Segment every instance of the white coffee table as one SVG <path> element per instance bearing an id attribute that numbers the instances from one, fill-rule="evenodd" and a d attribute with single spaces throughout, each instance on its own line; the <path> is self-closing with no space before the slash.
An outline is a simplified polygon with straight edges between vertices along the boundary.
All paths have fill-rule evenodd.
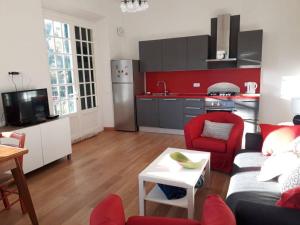
<path id="1" fill-rule="evenodd" d="M 210 185 L 210 153 L 208 152 L 194 151 L 182 149 L 172 148 L 168 148 L 161 154 L 139 174 L 139 213 L 142 217 L 145 213 L 145 201 L 150 201 L 158 203 L 166 204 L 188 209 L 188 218 L 194 218 L 194 198 L 196 191 L 195 185 L 202 174 L 205 176 L 205 184 L 201 187 Z M 168 200 L 164 194 L 157 185 L 148 193 L 146 193 L 145 186 L 145 182 L 149 182 L 170 185 L 187 189 L 187 194 L 184 198 L 173 200 Z M 184 154 L 193 161 L 197 162 L 203 160 L 204 158 L 205 162 L 202 166 L 196 169 L 185 169 L 170 157 L 171 152 L 180 152 Z"/>

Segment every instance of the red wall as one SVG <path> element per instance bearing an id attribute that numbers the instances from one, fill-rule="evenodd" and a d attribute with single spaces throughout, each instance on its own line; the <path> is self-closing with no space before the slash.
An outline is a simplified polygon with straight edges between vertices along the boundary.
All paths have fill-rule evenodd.
<path id="1" fill-rule="evenodd" d="M 256 68 L 255 69 L 234 69 L 214 70 L 192 71 L 168 72 L 150 72 L 146 73 L 146 83 L 147 91 L 154 93 L 158 92 L 162 92 L 162 86 L 157 87 L 157 81 L 162 80 L 166 81 L 167 85 L 167 90 L 172 93 L 194 93 L 192 94 L 198 93 L 200 94 L 207 93 L 207 89 L 209 86 L 218 82 L 230 82 L 237 85 L 241 88 L 241 93 L 246 93 L 246 88 L 244 85 L 245 82 L 252 81 L 256 82 L 258 85 L 256 92 L 260 94 L 260 78 L 261 70 Z M 194 88 L 192 84 L 198 82 L 201 84 L 200 88 Z"/>

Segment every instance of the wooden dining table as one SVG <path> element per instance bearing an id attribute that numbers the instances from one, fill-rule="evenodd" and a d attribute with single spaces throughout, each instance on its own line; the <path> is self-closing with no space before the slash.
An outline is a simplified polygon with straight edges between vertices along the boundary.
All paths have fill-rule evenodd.
<path id="1" fill-rule="evenodd" d="M 23 171 L 23 170 L 18 159 L 20 157 L 29 152 L 26 148 L 21 148 L 3 145 L 0 145 L 0 173 L 3 173 L 8 171 L 11 170 L 13 176 L 18 189 L 19 195 L 23 203 L 32 223 L 32 225 L 37 225 L 39 224 L 31 197 L 27 184 Z"/>

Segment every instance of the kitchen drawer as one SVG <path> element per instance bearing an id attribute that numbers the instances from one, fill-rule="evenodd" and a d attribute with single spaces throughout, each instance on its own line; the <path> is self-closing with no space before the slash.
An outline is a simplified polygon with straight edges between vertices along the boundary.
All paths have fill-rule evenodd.
<path id="1" fill-rule="evenodd" d="M 185 106 L 184 109 L 184 114 L 193 115 L 199 115 L 205 113 L 205 109 L 201 107 L 191 106 Z"/>
<path id="2" fill-rule="evenodd" d="M 184 99 L 184 107 L 188 106 L 189 107 L 193 107 L 204 108 L 205 104 L 204 99 L 196 98 L 186 98 L 188 99 Z"/>
<path id="3" fill-rule="evenodd" d="M 185 126 L 185 124 L 186 124 L 192 119 L 198 116 L 196 115 L 184 115 L 183 121 Z"/>

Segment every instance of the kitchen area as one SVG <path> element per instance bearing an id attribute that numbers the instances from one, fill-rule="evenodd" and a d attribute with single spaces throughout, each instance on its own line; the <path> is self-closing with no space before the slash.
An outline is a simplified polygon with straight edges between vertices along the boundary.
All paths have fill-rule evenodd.
<path id="1" fill-rule="evenodd" d="M 139 41 L 140 60 L 113 60 L 111 65 L 114 99 L 115 129 L 126 131 L 144 131 L 177 134 L 183 134 L 184 125 L 196 116 L 206 113 L 217 111 L 229 111 L 242 117 L 245 122 L 245 132 L 253 132 L 257 131 L 260 91 L 260 81 L 262 50 L 262 30 L 246 31 L 240 31 L 240 16 L 222 15 L 211 19 L 211 35 L 204 35 L 145 41 Z"/>

